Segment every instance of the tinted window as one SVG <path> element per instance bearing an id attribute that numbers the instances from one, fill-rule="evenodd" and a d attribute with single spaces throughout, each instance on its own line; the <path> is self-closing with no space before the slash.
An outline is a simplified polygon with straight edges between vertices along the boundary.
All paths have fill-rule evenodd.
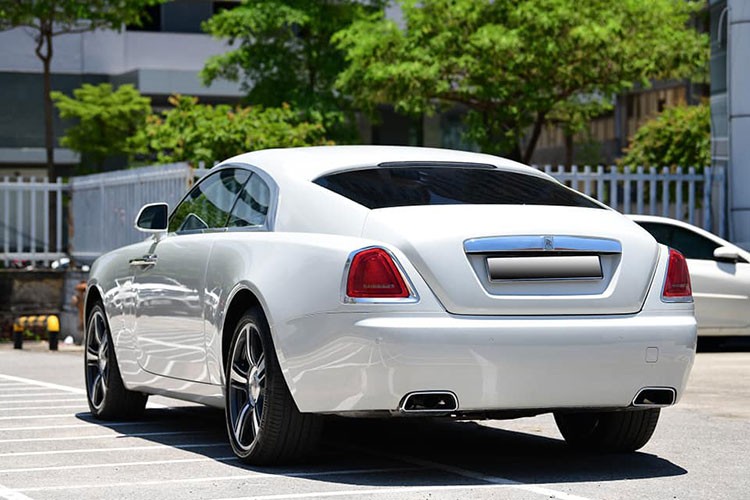
<path id="1" fill-rule="evenodd" d="M 319 178 L 316 183 L 371 209 L 415 205 L 484 204 L 515 204 L 568 206 L 594 208 L 602 208 L 597 204 L 555 182 L 541 177 L 491 168 L 452 166 L 402 166 L 398 167 L 382 167 L 337 173 Z"/>
<path id="2" fill-rule="evenodd" d="M 682 253 L 686 258 L 695 259 L 714 260 L 713 251 L 721 245 L 694 232 L 681 227 L 664 224 L 649 222 L 638 222 L 638 224 L 651 233 L 658 242 L 676 249 Z"/>
<path id="3" fill-rule="evenodd" d="M 230 227 L 243 227 L 262 226 L 265 222 L 270 201 L 270 190 L 264 181 L 257 174 L 252 176 L 240 193 L 233 210 L 228 225 Z"/>
<path id="4" fill-rule="evenodd" d="M 232 207 L 237 197 L 250 175 L 247 171 L 235 169 L 227 169 L 211 174 L 194 187 L 182 202 L 177 206 L 169 222 L 169 232 L 182 232 L 225 227 Z"/>

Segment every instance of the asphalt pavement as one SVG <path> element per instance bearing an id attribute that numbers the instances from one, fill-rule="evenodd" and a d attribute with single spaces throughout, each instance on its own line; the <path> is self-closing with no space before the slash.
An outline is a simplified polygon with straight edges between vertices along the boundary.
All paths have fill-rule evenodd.
<path id="1" fill-rule="evenodd" d="M 565 446 L 550 415 L 507 421 L 450 422 L 409 419 L 374 421 L 330 419 L 320 453 L 310 463 L 276 468 L 247 467 L 235 460 L 228 445 L 221 411 L 161 397 L 152 397 L 143 421 L 102 423 L 91 419 L 85 399 L 81 350 L 69 347 L 59 352 L 48 352 L 40 345 L 28 345 L 22 352 L 0 343 L 0 498 L 9 500 L 122 498 L 127 499 L 227 499 L 246 498 L 276 500 L 317 498 L 520 499 L 746 499 L 750 492 L 750 352 L 715 352 L 699 354 L 686 393 L 678 406 L 664 410 L 653 439 L 639 452 L 631 454 L 596 455 L 573 452 Z"/>

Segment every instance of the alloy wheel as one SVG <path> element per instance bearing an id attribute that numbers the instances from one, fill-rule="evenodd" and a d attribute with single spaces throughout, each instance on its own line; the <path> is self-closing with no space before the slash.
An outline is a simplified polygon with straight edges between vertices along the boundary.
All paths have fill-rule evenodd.
<path id="1" fill-rule="evenodd" d="M 97 308 L 91 316 L 86 333 L 86 374 L 87 392 L 92 405 L 98 410 L 102 407 L 108 391 L 110 363 L 109 348 L 109 335 L 106 322 L 101 311 Z"/>
<path id="2" fill-rule="evenodd" d="M 242 327 L 232 349 L 230 360 L 230 368 L 228 388 L 228 396 L 230 427 L 235 442 L 243 450 L 249 450 L 261 431 L 261 426 L 266 390 L 266 361 L 260 332 L 254 324 L 248 322 Z"/>

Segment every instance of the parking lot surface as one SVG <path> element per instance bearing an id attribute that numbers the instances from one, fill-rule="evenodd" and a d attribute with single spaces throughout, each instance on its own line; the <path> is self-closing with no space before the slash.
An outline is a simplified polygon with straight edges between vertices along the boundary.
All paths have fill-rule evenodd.
<path id="1" fill-rule="evenodd" d="M 160 397 L 151 397 L 145 418 L 137 422 L 97 422 L 90 417 L 85 401 L 82 354 L 76 351 L 52 353 L 28 348 L 20 352 L 0 344 L 0 499 L 45 499 L 144 498 L 155 499 L 211 499 L 246 498 L 274 500 L 319 498 L 522 499 L 746 499 L 750 490 L 750 352 L 699 353 L 683 402 L 664 411 L 652 441 L 637 454 L 593 455 L 570 451 L 561 439 L 550 415 L 507 421 L 456 422 L 403 419 L 387 421 L 329 420 L 320 453 L 310 463 L 276 468 L 247 467 L 235 460 L 227 443 L 222 411 Z"/>

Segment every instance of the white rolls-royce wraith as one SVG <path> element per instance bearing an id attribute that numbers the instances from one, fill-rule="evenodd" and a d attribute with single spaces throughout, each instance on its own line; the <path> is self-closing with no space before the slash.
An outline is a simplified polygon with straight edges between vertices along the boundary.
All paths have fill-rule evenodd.
<path id="1" fill-rule="evenodd" d="M 89 406 L 94 416 L 104 419 L 134 417 L 143 412 L 148 394 L 159 394 L 224 408 L 230 443 L 239 458 L 259 465 L 298 459 L 313 450 L 325 415 L 384 417 L 509 418 L 552 412 L 567 443 L 585 449 L 628 451 L 642 447 L 652 436 L 661 408 L 676 403 L 682 395 L 694 357 L 696 331 L 689 275 L 682 254 L 660 244 L 628 218 L 530 167 L 489 155 L 438 149 L 366 146 L 336 146 L 259 151 L 234 157 L 216 166 L 195 185 L 172 211 L 160 203 L 143 206 L 135 225 L 149 235 L 144 241 L 104 254 L 92 267 L 86 301 L 85 371 Z"/>

